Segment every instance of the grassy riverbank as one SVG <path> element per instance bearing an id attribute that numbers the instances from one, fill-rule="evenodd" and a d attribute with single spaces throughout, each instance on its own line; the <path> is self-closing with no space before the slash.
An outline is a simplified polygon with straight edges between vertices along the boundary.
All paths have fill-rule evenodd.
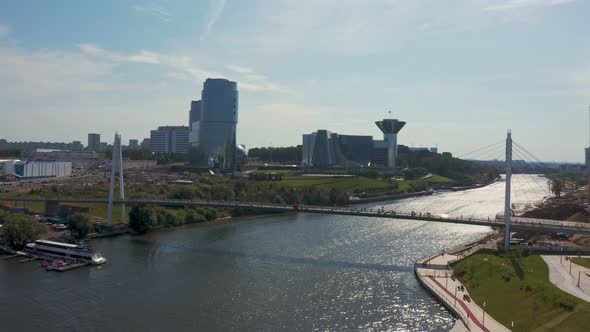
<path id="1" fill-rule="evenodd" d="M 281 183 L 294 188 L 313 187 L 321 187 L 327 189 L 332 189 L 341 190 L 356 196 L 365 197 L 370 197 L 393 194 L 425 190 L 433 185 L 449 185 L 455 182 L 451 179 L 436 175 L 432 175 L 422 179 L 410 180 L 388 181 L 381 178 L 372 178 L 361 176 L 296 176 L 284 178 Z"/>
<path id="2" fill-rule="evenodd" d="M 499 322 L 514 331 L 587 331 L 590 324 L 590 304 L 569 294 L 562 291 L 550 283 L 548 267 L 539 255 L 520 255 L 513 253 L 504 255 L 491 251 L 481 251 L 454 264 L 454 273 L 467 288 L 473 300 L 481 306 L 486 302 L 486 311 Z M 514 327 L 510 326 L 514 321 Z"/>

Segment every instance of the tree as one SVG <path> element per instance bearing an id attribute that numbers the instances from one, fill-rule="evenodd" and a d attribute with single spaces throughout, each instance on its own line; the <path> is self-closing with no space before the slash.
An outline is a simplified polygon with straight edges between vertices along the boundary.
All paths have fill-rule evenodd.
<path id="1" fill-rule="evenodd" d="M 258 158 L 264 161 L 281 162 L 285 162 L 300 163 L 302 156 L 302 146 L 293 146 L 291 147 L 269 147 L 253 148 L 248 151 L 248 156 L 252 158 Z"/>
<path id="2" fill-rule="evenodd" d="M 284 199 L 279 195 L 277 195 L 279 194 L 275 195 L 272 201 L 273 204 L 280 205 L 284 205 L 285 203 Z"/>
<path id="3" fill-rule="evenodd" d="M 46 235 L 48 231 L 47 225 L 38 222 L 34 217 L 22 214 L 10 214 L 5 219 L 3 228 L 5 237 L 9 246 L 16 250 L 23 249 L 28 242 L 32 242 Z"/>
<path id="4" fill-rule="evenodd" d="M 563 192 L 564 186 L 564 184 L 562 180 L 558 178 L 555 178 L 551 180 L 550 185 L 550 189 L 553 194 L 557 197 L 560 197 L 562 192 Z"/>
<path id="5" fill-rule="evenodd" d="M 90 218 L 87 214 L 81 213 L 76 213 L 69 217 L 68 218 L 68 225 L 73 238 L 80 240 L 86 238 L 90 230 L 91 226 Z"/>
<path id="6" fill-rule="evenodd" d="M 139 234 L 143 234 L 147 232 L 151 227 L 154 216 L 154 212 L 152 208 L 145 206 L 134 206 L 129 213 L 129 227 Z"/>

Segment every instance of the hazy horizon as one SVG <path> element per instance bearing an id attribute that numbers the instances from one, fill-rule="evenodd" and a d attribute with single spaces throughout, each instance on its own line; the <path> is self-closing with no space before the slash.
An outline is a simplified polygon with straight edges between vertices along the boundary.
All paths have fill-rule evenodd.
<path id="1" fill-rule="evenodd" d="M 0 137 L 12 141 L 82 141 L 86 146 L 88 133 L 101 133 L 101 140 L 110 143 L 116 130 L 123 134 L 123 140 L 148 138 L 150 130 L 163 125 L 187 125 L 191 100 L 199 100 L 203 81 L 209 77 L 222 77 L 237 81 L 240 93 L 238 143 L 251 147 L 299 145 L 302 134 L 324 128 L 341 134 L 382 136 L 374 121 L 392 117 L 408 122 L 399 135 L 399 143 L 408 146 L 439 146 L 439 152 L 449 151 L 458 156 L 503 139 L 510 128 L 516 141 L 544 161 L 582 162 L 588 141 L 588 107 L 590 103 L 590 29 L 587 20 L 590 2 L 571 0 L 462 0 L 453 2 L 376 0 L 369 3 L 351 0 L 299 1 L 183 1 L 103 1 L 99 3 L 64 2 L 59 6 L 49 2 L 22 1 L 0 4 L 0 118 Z"/>

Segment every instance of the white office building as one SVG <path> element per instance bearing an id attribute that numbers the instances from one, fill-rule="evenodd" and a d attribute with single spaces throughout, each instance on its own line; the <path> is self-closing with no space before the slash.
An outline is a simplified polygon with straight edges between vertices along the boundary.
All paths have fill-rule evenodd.
<path id="1" fill-rule="evenodd" d="M 186 126 L 164 126 L 150 132 L 150 148 L 152 152 L 161 153 L 173 153 L 184 154 L 188 153 L 189 145 L 189 128 Z"/>

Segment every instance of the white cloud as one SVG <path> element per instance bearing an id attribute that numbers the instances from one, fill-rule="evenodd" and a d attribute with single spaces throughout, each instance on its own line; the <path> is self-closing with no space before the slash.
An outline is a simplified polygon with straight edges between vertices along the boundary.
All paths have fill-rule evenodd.
<path id="1" fill-rule="evenodd" d="M 560 5 L 577 1 L 578 0 L 501 0 L 503 1 L 493 0 L 489 5 L 484 8 L 484 10 L 489 11 L 494 11 L 509 10 L 526 8 L 545 7 Z"/>
<path id="2" fill-rule="evenodd" d="M 152 4 L 147 4 L 145 5 L 136 5 L 132 8 L 138 12 L 140 12 L 148 14 L 153 16 L 164 22 L 168 22 L 172 19 L 172 14 L 165 8 Z"/>
<path id="3" fill-rule="evenodd" d="M 9 33 L 10 32 L 10 28 L 6 25 L 0 24 L 0 38 L 6 37 Z"/>
<path id="4" fill-rule="evenodd" d="M 481 8 L 476 2 L 464 0 L 450 7 L 446 1 L 413 1 L 379 0 L 364 1 L 352 0 L 300 0 L 296 1 L 284 0 L 274 0 L 264 3 L 257 16 L 256 25 L 258 29 L 245 36 L 231 41 L 235 43 L 244 43 L 245 48 L 268 54 L 303 52 L 309 52 L 315 55 L 332 54 L 340 56 L 360 56 L 378 53 L 398 47 L 425 34 L 450 30 L 472 29 L 483 24 L 474 14 L 481 13 Z"/>
<path id="5" fill-rule="evenodd" d="M 243 66 L 237 65 L 226 65 L 225 67 L 230 70 L 237 73 L 254 73 L 254 70 L 251 68 Z"/>
<path id="6" fill-rule="evenodd" d="M 586 66 L 582 66 L 578 68 L 569 74 L 569 79 L 577 85 L 590 87 L 590 65 Z"/>
<path id="7" fill-rule="evenodd" d="M 282 103 L 269 103 L 253 107 L 249 114 L 251 117 L 246 121 L 254 121 L 258 123 L 258 126 L 252 126 L 258 129 L 275 127 L 280 131 L 286 130 L 286 127 L 276 127 L 275 124 L 279 122 L 285 123 L 289 123 L 288 127 L 297 132 L 304 132 L 313 131 L 322 128 L 333 130 L 337 132 L 346 132 L 359 133 L 353 128 L 358 121 L 372 125 L 372 122 L 365 119 L 359 118 L 357 112 L 353 109 L 349 109 L 334 107 L 312 105 L 299 103 Z M 265 119 L 264 123 L 260 123 L 260 119 Z M 325 128 L 327 124 L 330 128 Z"/>
<path id="8" fill-rule="evenodd" d="M 227 75 L 202 68 L 195 65 L 190 57 L 186 56 L 171 55 L 143 50 L 138 53 L 132 54 L 127 54 L 108 51 L 93 44 L 87 43 L 77 45 L 81 52 L 85 54 L 99 59 L 117 62 L 125 62 L 166 66 L 172 68 L 174 71 L 167 74 L 166 76 L 174 79 L 203 81 L 208 78 L 225 78 L 237 81 L 241 90 L 256 91 L 278 92 L 283 90 L 279 84 L 270 80 L 265 76 L 256 73 L 254 69 L 248 67 L 232 65 L 228 65 L 225 67 L 238 74 Z"/>
<path id="9" fill-rule="evenodd" d="M 180 80 L 188 80 L 192 81 L 194 78 L 187 74 L 188 73 L 180 72 L 170 72 L 165 75 L 168 77 Z"/>
<path id="10" fill-rule="evenodd" d="M 321 129 L 326 129 L 340 133 L 353 134 L 365 134 L 378 133 L 378 129 L 368 119 L 358 116 L 357 110 L 325 106 L 312 105 L 300 103 L 270 102 L 265 104 L 255 105 L 240 104 L 240 109 L 247 109 L 247 116 L 240 117 L 240 127 L 238 132 L 240 143 L 244 143 L 249 146 L 267 146 L 271 145 L 278 146 L 301 144 L 301 135 Z M 276 123 L 286 123 L 288 126 L 277 126 Z M 262 131 L 264 136 L 259 136 Z"/>
<path id="11" fill-rule="evenodd" d="M 214 25 L 218 21 L 222 14 L 225 6 L 225 0 L 209 0 L 209 11 L 207 20 L 204 28 L 199 39 L 204 40 L 209 35 Z"/>
<path id="12" fill-rule="evenodd" d="M 260 74 L 256 73 L 251 73 L 253 74 L 249 74 L 245 75 L 245 78 L 252 80 L 265 80 L 269 78 L 265 75 Z"/>
<path id="13" fill-rule="evenodd" d="M 23 50 L 10 48 L 0 48 L 0 84 L 5 98 L 35 97 L 48 96 L 60 94 L 73 94 L 85 92 L 110 90 L 122 88 L 115 84 L 107 83 L 106 79 L 112 72 L 113 65 L 99 61 L 93 61 L 80 54 L 72 53 L 49 51 L 44 50 L 29 52 Z"/>
<path id="14" fill-rule="evenodd" d="M 186 57 L 179 57 L 163 55 L 158 53 L 142 50 L 136 54 L 125 54 L 107 51 L 93 44 L 86 43 L 77 45 L 81 52 L 88 55 L 112 61 L 120 61 L 149 64 L 167 64 L 186 63 L 189 59 Z"/>

